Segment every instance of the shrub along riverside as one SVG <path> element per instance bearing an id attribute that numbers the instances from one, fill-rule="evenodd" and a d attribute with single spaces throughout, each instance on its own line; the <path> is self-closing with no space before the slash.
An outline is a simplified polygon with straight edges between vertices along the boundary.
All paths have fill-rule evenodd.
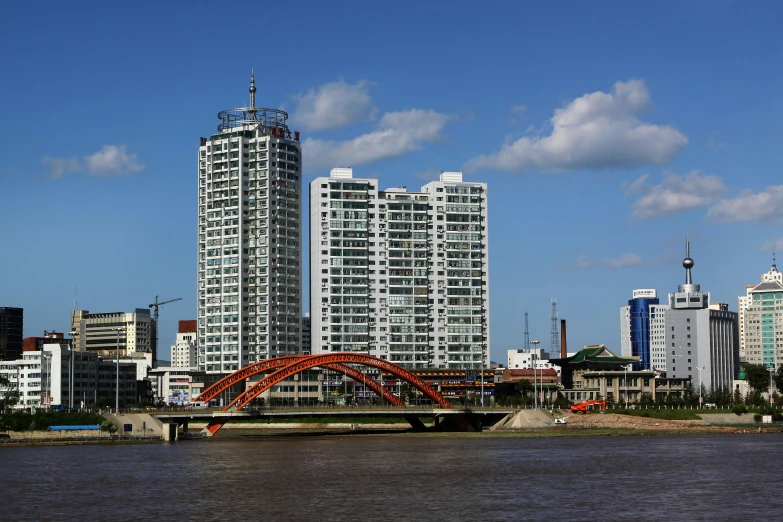
<path id="1" fill-rule="evenodd" d="M 62 425 L 66 426 L 79 425 L 99 425 L 105 420 L 101 415 L 83 412 L 37 412 L 33 415 L 26 413 L 20 412 L 14 413 L 0 414 L 0 431 L 25 431 L 48 430 L 50 426 L 55 426 Z"/>

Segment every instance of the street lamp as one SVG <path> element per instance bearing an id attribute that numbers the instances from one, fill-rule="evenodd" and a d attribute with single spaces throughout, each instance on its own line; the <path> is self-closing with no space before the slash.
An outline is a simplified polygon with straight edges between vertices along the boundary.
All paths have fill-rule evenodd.
<path id="1" fill-rule="evenodd" d="M 697 367 L 697 369 L 699 373 L 699 381 L 698 385 L 699 389 L 699 406 L 701 407 L 703 403 L 702 388 L 702 371 L 706 368 L 704 367 Z"/>
<path id="2" fill-rule="evenodd" d="M 126 330 L 126 328 L 123 327 L 119 328 L 115 328 L 117 335 L 117 343 L 116 347 L 117 351 L 116 358 L 116 373 L 115 408 L 115 414 L 119 414 L 119 371 L 120 351 L 119 347 L 120 337 L 120 332 Z"/>
<path id="3" fill-rule="evenodd" d="M 79 335 L 79 331 L 72 331 L 68 333 L 72 338 L 70 359 L 69 364 L 69 408 L 73 409 L 74 383 L 75 354 L 75 345 L 76 339 Z"/>
<path id="4" fill-rule="evenodd" d="M 531 360 L 533 368 L 534 376 L 534 407 L 538 410 L 538 394 L 537 390 L 536 367 L 536 354 L 531 352 Z M 534 351 L 540 343 L 537 339 L 528 343 L 534 346 Z"/>
<path id="5" fill-rule="evenodd" d="M 624 374 L 625 396 L 625 408 L 627 411 L 628 407 L 628 384 L 627 375 L 628 369 L 631 365 L 632 364 L 627 364 L 629 365 L 624 366 L 625 374 Z"/>
<path id="6" fill-rule="evenodd" d="M 482 347 L 481 372 L 481 407 L 484 407 L 484 362 L 486 354 L 486 341 L 481 345 Z"/>

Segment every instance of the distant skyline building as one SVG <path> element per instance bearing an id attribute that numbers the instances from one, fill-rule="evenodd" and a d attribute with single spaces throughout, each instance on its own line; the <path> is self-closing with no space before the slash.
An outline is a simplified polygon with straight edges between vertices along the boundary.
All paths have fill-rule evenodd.
<path id="1" fill-rule="evenodd" d="M 54 331 L 45 331 L 43 336 L 37 336 L 25 337 L 23 340 L 23 352 L 36 351 L 40 351 L 43 349 L 43 345 L 53 343 L 61 343 L 65 342 L 70 344 L 72 340 L 68 339 L 67 342 L 64 338 L 64 334 Z"/>
<path id="2" fill-rule="evenodd" d="M 214 376 L 234 371 L 254 361 L 299 353 L 301 338 L 301 172 L 302 158 L 299 132 L 289 130 L 286 111 L 255 107 L 255 79 L 251 73 L 249 107 L 220 111 L 218 133 L 200 140 L 198 152 L 198 368 Z"/>
<path id="3" fill-rule="evenodd" d="M 302 321 L 302 346 L 301 350 L 302 354 L 306 355 L 311 354 L 312 345 L 311 342 L 311 317 L 309 312 L 304 314 Z"/>
<path id="4" fill-rule="evenodd" d="M 628 301 L 628 305 L 621 307 L 620 311 L 621 319 L 621 354 L 625 357 L 638 357 L 639 361 L 634 363 L 633 370 L 662 369 L 661 364 L 663 345 L 660 341 L 664 327 L 665 315 L 668 305 L 660 303 L 655 289 L 635 289 L 632 295 L 632 299 Z"/>
<path id="5" fill-rule="evenodd" d="M 728 311 L 728 306 L 722 303 L 716 303 L 711 306 L 709 292 L 702 292 L 699 284 L 693 284 L 691 273 L 694 263 L 690 255 L 690 242 L 686 240 L 686 256 L 682 263 L 686 271 L 686 284 L 680 284 L 676 293 L 669 294 L 669 310 L 665 312 L 666 352 L 667 363 L 666 374 L 669 378 L 690 378 L 696 390 L 702 385 L 708 390 L 721 388 L 731 391 L 738 370 L 739 354 L 738 319 L 736 313 Z"/>
<path id="6" fill-rule="evenodd" d="M 542 348 L 535 348 L 533 349 L 515 349 L 507 350 L 507 368 L 512 370 L 521 369 L 534 369 L 538 370 L 551 369 L 555 369 L 558 375 L 560 374 L 560 368 L 552 364 L 550 360 L 550 353 Z"/>
<path id="7" fill-rule="evenodd" d="M 23 332 L 24 313 L 22 308 L 8 307 L 0 307 L 0 360 L 13 360 L 21 357 L 22 352 Z"/>
<path id="8" fill-rule="evenodd" d="M 72 312 L 72 331 L 76 332 L 73 342 L 76 350 L 96 352 L 103 357 L 113 356 L 117 350 L 119 333 L 119 347 L 120 355 L 124 357 L 139 357 L 148 356 L 150 362 L 154 351 L 155 336 L 154 331 L 154 321 L 148 308 L 138 308 L 131 312 L 102 312 L 92 313 L 86 310 L 76 310 Z"/>
<path id="9" fill-rule="evenodd" d="M 175 344 L 171 346 L 171 357 L 170 366 L 173 368 L 197 368 L 197 320 L 182 320 L 179 321 Z"/>
<path id="10" fill-rule="evenodd" d="M 783 363 L 783 298 L 783 274 L 777 270 L 774 252 L 771 269 L 760 277 L 760 284 L 746 288 L 746 296 L 738 297 L 739 305 L 740 322 L 743 326 L 741 349 L 745 361 L 752 364 L 762 364 L 770 370 L 775 369 Z"/>
<path id="11" fill-rule="evenodd" d="M 406 187 L 379 190 L 376 178 L 354 178 L 351 168 L 334 168 L 328 177 L 318 177 L 310 183 L 310 287 L 313 354 L 346 351 L 369 353 L 408 368 L 478 369 L 489 364 L 489 316 L 487 198 L 487 183 L 464 181 L 460 172 L 443 172 L 437 181 L 430 182 L 419 191 L 409 192 Z"/>

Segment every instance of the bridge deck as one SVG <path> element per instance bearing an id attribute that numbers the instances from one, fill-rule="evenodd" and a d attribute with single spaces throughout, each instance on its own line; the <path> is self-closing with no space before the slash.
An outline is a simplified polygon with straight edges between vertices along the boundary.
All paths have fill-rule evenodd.
<path id="1" fill-rule="evenodd" d="M 164 413 L 152 414 L 157 418 L 163 420 L 187 420 L 221 418 L 233 418 L 240 419 L 249 418 L 282 417 L 357 416 L 397 417 L 409 415 L 420 416 L 432 416 L 461 415 L 468 413 L 475 415 L 506 415 L 517 411 L 513 409 L 488 408 L 462 409 L 421 408 L 351 408 L 317 409 L 295 408 L 297 409 L 282 409 L 246 411 L 198 410 L 180 413 Z"/>

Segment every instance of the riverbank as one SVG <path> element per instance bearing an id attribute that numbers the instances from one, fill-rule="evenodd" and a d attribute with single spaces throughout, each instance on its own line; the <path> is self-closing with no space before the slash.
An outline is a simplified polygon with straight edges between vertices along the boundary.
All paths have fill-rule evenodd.
<path id="1" fill-rule="evenodd" d="M 93 444 L 141 444 L 146 443 L 161 442 L 161 437 L 144 437 L 109 435 L 104 433 L 98 434 L 91 430 L 87 433 L 64 436 L 60 433 L 40 431 L 30 432 L 8 432 L 9 438 L 0 438 L 0 448 L 5 447 L 32 446 L 59 446 Z"/>
<path id="2" fill-rule="evenodd" d="M 574 414 L 566 415 L 566 424 L 545 423 L 539 418 L 535 424 L 531 419 L 521 423 L 507 423 L 497 428 L 485 426 L 484 431 L 467 433 L 430 431 L 414 432 L 408 423 L 396 422 L 229 422 L 217 433 L 216 438 L 249 438 L 313 436 L 359 436 L 397 434 L 404 437 L 476 437 L 499 438 L 543 438 L 652 435 L 710 434 L 783 433 L 783 424 L 760 425 L 752 423 L 752 416 L 718 415 L 713 419 L 674 420 L 616 414 Z M 86 444 L 132 444 L 161 442 L 163 436 L 149 428 L 145 437 L 141 431 L 133 435 L 113 436 L 94 430 L 75 430 L 64 436 L 62 432 L 44 431 L 8 431 L 9 438 L 0 438 L 0 446 L 39 445 L 48 446 Z M 207 423 L 195 422 L 189 424 L 189 433 L 179 440 L 214 440 L 204 436 L 202 430 Z M 551 415 L 545 410 L 539 410 L 535 415 Z M 524 410 L 519 414 L 530 416 L 534 412 Z M 125 416 L 114 421 L 129 419 Z M 552 420 L 559 417 L 552 414 Z"/>

